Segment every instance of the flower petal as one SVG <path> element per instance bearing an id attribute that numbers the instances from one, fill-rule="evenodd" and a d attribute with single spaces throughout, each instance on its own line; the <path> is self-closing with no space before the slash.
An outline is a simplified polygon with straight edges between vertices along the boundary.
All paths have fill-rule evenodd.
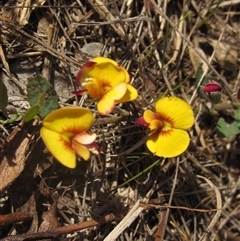
<path id="1" fill-rule="evenodd" d="M 103 63 L 110 63 L 116 66 L 118 66 L 118 63 L 115 61 L 109 58 L 105 57 L 96 57 L 92 59 L 92 61 L 98 64 Z"/>
<path id="2" fill-rule="evenodd" d="M 86 62 L 79 71 L 77 75 L 76 79 L 79 85 L 81 86 L 82 82 L 85 81 L 86 77 L 87 79 L 87 70 L 96 64 L 95 62 L 89 61 L 90 62 Z"/>
<path id="3" fill-rule="evenodd" d="M 74 140 L 81 144 L 86 145 L 93 143 L 96 139 L 97 135 L 94 133 L 89 133 L 83 132 L 85 133 L 81 133 L 75 136 L 73 139 Z"/>
<path id="4" fill-rule="evenodd" d="M 76 166 L 76 155 L 70 144 L 70 139 L 65 136 L 62 135 L 51 130 L 47 129 L 43 126 L 40 131 L 41 135 L 42 138 L 47 148 L 56 159 L 65 166 L 69 168 L 75 168 Z"/>
<path id="5" fill-rule="evenodd" d="M 127 88 L 127 84 L 126 83 L 122 83 L 112 88 L 111 92 L 113 92 L 110 94 L 113 94 L 114 91 L 114 97 L 115 95 L 114 99 L 115 101 L 121 99 L 124 95 L 126 92 Z M 109 95 L 108 91 L 106 94 Z"/>
<path id="6" fill-rule="evenodd" d="M 100 99 L 104 94 L 104 90 L 102 86 L 100 84 L 102 83 L 100 83 L 94 79 L 92 80 L 94 81 L 87 82 L 86 85 L 87 92 L 91 98 L 96 99 Z"/>
<path id="7" fill-rule="evenodd" d="M 168 158 L 175 157 L 183 153 L 187 148 L 189 144 L 190 140 L 190 138 L 187 132 L 183 130 L 176 129 L 172 129 L 168 131 L 166 131 L 158 132 L 152 135 L 148 138 L 147 143 L 146 143 L 149 150 L 156 155 L 161 157 Z"/>
<path id="8" fill-rule="evenodd" d="M 113 99 L 109 99 L 105 98 L 106 99 L 101 99 L 97 104 L 97 108 L 99 113 L 102 115 L 106 115 L 110 113 L 114 110 L 115 106 L 115 103 Z"/>
<path id="9" fill-rule="evenodd" d="M 85 89 L 80 89 L 82 90 L 72 91 L 72 94 L 78 95 L 82 95 L 87 94 L 87 90 Z"/>
<path id="10" fill-rule="evenodd" d="M 78 156 L 79 156 L 85 160 L 86 162 L 90 157 L 90 153 L 87 147 L 79 143 L 75 140 L 73 138 L 72 143 L 72 148 L 74 149 Z"/>
<path id="11" fill-rule="evenodd" d="M 100 151 L 101 148 L 99 146 L 96 142 L 94 142 L 88 145 L 86 145 L 86 146 L 90 152 L 96 155 L 98 155 Z"/>
<path id="12" fill-rule="evenodd" d="M 153 133 L 157 131 L 160 131 L 164 124 L 163 122 L 157 119 L 156 119 L 152 121 L 151 122 L 149 126 L 149 128 L 151 131 Z"/>
<path id="13" fill-rule="evenodd" d="M 192 109 L 190 105 L 185 101 L 177 97 L 173 96 L 171 97 L 164 97 L 160 99 L 156 102 L 156 111 L 159 116 L 159 118 L 169 123 L 171 123 L 172 127 L 175 128 L 185 130 L 191 128 L 194 122 L 194 114 Z"/>
<path id="14" fill-rule="evenodd" d="M 115 107 L 115 103 L 117 99 L 121 98 L 124 94 L 126 90 L 126 83 L 122 83 L 117 86 L 116 85 L 113 89 L 106 92 L 98 103 L 97 106 L 99 113 L 103 115 L 109 114 Z"/>
<path id="15" fill-rule="evenodd" d="M 121 99 L 117 100 L 116 103 L 122 103 L 131 101 L 137 98 L 138 94 L 137 90 L 132 86 L 128 84 L 127 85 L 127 89 L 124 95 Z"/>
<path id="16" fill-rule="evenodd" d="M 158 117 L 156 117 L 156 113 L 154 113 L 154 112 L 150 110 L 145 110 L 147 111 L 144 111 L 143 117 L 146 122 L 150 124 L 150 123 Z"/>
<path id="17" fill-rule="evenodd" d="M 123 67 L 119 67 L 116 62 L 110 59 L 102 57 L 98 57 L 92 60 L 96 63 L 94 65 L 88 66 L 84 65 L 80 71 L 80 75 L 79 73 L 77 77 L 79 83 L 84 83 L 84 81 L 87 81 L 92 78 L 98 80 L 96 81 L 101 81 L 102 84 L 114 86 L 118 85 L 123 82 L 127 84 L 130 80 L 129 74 L 128 73 Z"/>
<path id="18" fill-rule="evenodd" d="M 92 113 L 87 109 L 79 107 L 75 107 L 67 108 L 69 107 L 66 107 L 59 109 L 52 112 L 44 118 L 43 123 L 42 123 L 44 127 L 55 132 L 64 134 L 65 135 L 69 137 L 71 137 L 75 136 L 75 135 L 88 130 L 92 125 L 94 123 L 95 119 Z"/>

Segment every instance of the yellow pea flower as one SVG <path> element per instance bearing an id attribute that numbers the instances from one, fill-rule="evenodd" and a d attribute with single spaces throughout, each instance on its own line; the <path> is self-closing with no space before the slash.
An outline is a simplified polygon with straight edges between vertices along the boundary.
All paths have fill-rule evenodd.
<path id="1" fill-rule="evenodd" d="M 73 93 L 81 95 L 84 94 L 88 94 L 92 98 L 97 100 L 97 108 L 100 114 L 104 115 L 108 114 L 114 110 L 116 104 L 131 101 L 137 98 L 138 94 L 135 88 L 129 84 L 130 80 L 130 76 L 125 68 L 118 66 L 117 62 L 111 59 L 104 57 L 96 57 L 89 62 L 85 63 L 82 67 L 77 76 L 77 81 L 82 89 Z"/>
<path id="2" fill-rule="evenodd" d="M 168 158 L 175 157 L 183 153 L 187 148 L 189 144 L 190 140 L 189 134 L 187 132 L 188 129 L 191 128 L 194 122 L 194 114 L 192 109 L 190 105 L 185 101 L 177 97 L 164 97 L 158 100 L 155 105 L 156 113 L 150 110 L 146 110 L 143 115 L 143 117 L 138 118 L 137 123 L 142 126 L 146 127 L 150 129 L 150 133 L 146 144 L 149 150 L 156 155 L 162 157 Z"/>
<path id="3" fill-rule="evenodd" d="M 71 168 L 75 168 L 77 161 L 77 156 L 78 156 L 85 160 L 89 159 L 91 153 L 98 154 L 99 147 L 95 142 L 96 134 L 87 132 L 91 127 L 94 123 L 95 119 L 92 113 L 87 109 L 79 107 L 72 107 L 68 108 L 64 108 L 58 109 L 52 112 L 44 118 L 40 132 L 43 140 L 46 146 L 53 156 L 61 163 L 65 166 Z"/>

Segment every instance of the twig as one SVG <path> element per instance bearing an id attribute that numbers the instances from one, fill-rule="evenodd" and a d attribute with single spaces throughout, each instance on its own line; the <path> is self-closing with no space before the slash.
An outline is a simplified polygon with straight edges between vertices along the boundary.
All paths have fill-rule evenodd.
<path id="1" fill-rule="evenodd" d="M 120 220 L 126 215 L 128 211 L 126 210 L 120 211 L 122 212 L 108 214 L 102 217 L 79 223 L 66 226 L 53 229 L 49 230 L 45 232 L 41 232 L 37 233 L 20 235 L 12 236 L 10 236 L 6 238 L 1 239 L 0 241 L 21 241 L 32 240 L 30 241 L 36 240 L 40 240 L 48 238 L 58 238 L 62 235 L 68 234 L 77 231 L 96 226 L 100 226 L 107 223 Z"/>
<path id="2" fill-rule="evenodd" d="M 4 215 L 0 215 L 0 226 L 4 226 L 10 224 L 20 222 L 22 222 L 32 219 L 32 215 L 30 213 L 24 212 L 17 212 L 13 213 Z"/>

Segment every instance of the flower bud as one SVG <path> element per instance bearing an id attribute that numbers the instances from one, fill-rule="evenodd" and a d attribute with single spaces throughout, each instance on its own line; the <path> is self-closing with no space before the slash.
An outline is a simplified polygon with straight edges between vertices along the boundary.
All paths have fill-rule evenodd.
<path id="1" fill-rule="evenodd" d="M 221 99 L 222 88 L 220 84 L 219 83 L 214 81 L 211 81 L 204 86 L 203 87 L 203 91 L 204 91 L 206 95 L 208 95 L 209 98 L 213 104 L 217 104 L 220 103 Z"/>

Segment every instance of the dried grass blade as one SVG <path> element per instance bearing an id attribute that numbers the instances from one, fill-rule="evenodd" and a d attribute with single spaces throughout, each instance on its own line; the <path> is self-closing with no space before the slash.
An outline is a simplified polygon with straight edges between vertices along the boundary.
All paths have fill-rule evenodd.
<path id="1" fill-rule="evenodd" d="M 139 214 L 145 209 L 139 206 L 139 201 L 136 202 L 136 203 L 124 218 L 109 234 L 104 240 L 105 241 L 111 241 L 116 240 L 121 233 L 128 227 L 132 224 L 132 223 L 139 215 Z"/>
<path id="2" fill-rule="evenodd" d="M 212 220 L 206 229 L 205 233 L 202 236 L 199 240 L 200 241 L 204 240 L 204 239 L 206 236 L 213 228 L 219 219 L 220 216 L 222 211 L 222 200 L 221 195 L 219 190 L 210 180 L 205 177 L 198 175 L 197 176 L 197 177 L 203 179 L 214 189 L 216 197 L 216 203 L 217 207 L 216 207 L 218 211 L 217 211 Z"/>

